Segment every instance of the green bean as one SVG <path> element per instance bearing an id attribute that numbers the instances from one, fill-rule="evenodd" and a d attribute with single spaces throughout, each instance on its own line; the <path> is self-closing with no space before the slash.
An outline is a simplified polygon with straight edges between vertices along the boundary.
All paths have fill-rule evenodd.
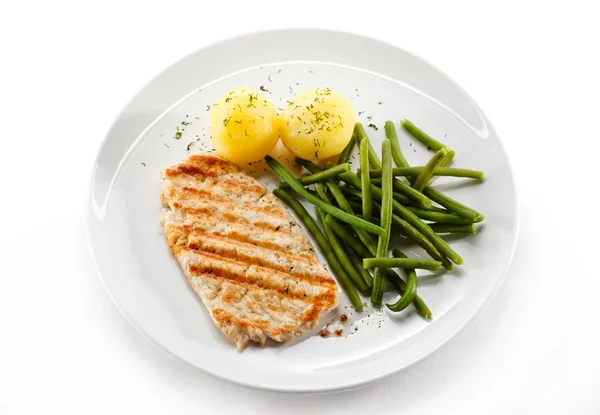
<path id="1" fill-rule="evenodd" d="M 400 193 L 394 192 L 393 195 L 394 200 L 403 205 L 411 205 L 415 204 L 415 202 L 410 200 Z M 425 209 L 431 207 L 425 207 L 421 205 L 418 205 Z"/>
<path id="2" fill-rule="evenodd" d="M 410 238 L 415 241 L 435 260 L 441 262 L 443 267 L 450 271 L 453 269 L 453 265 L 451 261 L 439 252 L 429 239 L 425 238 L 419 231 L 403 219 L 397 215 L 393 213 L 392 218 L 393 223 L 399 226 L 403 232 L 405 234 Z"/>
<path id="3" fill-rule="evenodd" d="M 347 213 L 354 215 L 353 209 L 344 196 L 344 195 L 337 183 L 332 180 L 327 180 L 324 184 L 326 185 L 339 207 Z M 296 161 L 308 170 L 313 173 L 321 171 L 320 167 L 311 161 L 298 158 L 296 158 Z M 368 232 L 353 225 L 353 228 L 359 237 L 364 243 L 368 243 L 372 242 L 371 236 Z"/>
<path id="4" fill-rule="evenodd" d="M 362 265 L 362 259 L 346 244 L 344 244 L 346 252 L 352 264 L 369 288 L 372 287 L 373 282 L 373 278 L 369 272 Z"/>
<path id="5" fill-rule="evenodd" d="M 458 265 L 462 264 L 463 262 L 462 258 L 440 237 L 427 225 L 406 208 L 394 200 L 392 203 L 393 211 L 415 228 L 422 234 L 424 238 L 429 239 L 431 242 L 439 252 L 447 257 L 453 262 Z M 350 172 L 346 172 L 341 174 L 338 176 L 341 180 L 358 188 L 361 186 L 360 179 L 354 174 Z M 381 189 L 378 188 L 372 185 L 371 189 L 373 198 L 380 201 L 382 197 Z"/>
<path id="6" fill-rule="evenodd" d="M 387 258 L 391 233 L 392 209 L 392 204 L 393 200 L 392 195 L 392 182 L 393 178 L 392 173 L 391 142 L 386 139 L 382 144 L 382 186 L 381 190 L 382 194 L 381 209 L 380 217 L 381 221 L 381 227 L 385 229 L 385 233 L 379 236 L 377 245 L 376 258 Z M 382 304 L 383 290 L 383 275 L 381 269 L 376 268 L 374 272 L 373 291 L 372 289 L 371 301 L 373 305 L 378 306 Z"/>
<path id="7" fill-rule="evenodd" d="M 356 143 L 356 139 L 355 139 L 354 135 L 352 135 L 348 143 L 340 155 L 337 162 L 338 166 L 340 164 L 347 163 L 349 159 L 354 147 Z"/>
<path id="8" fill-rule="evenodd" d="M 339 221 L 330 216 L 326 220 L 326 221 L 333 231 L 343 240 L 362 258 L 367 258 L 376 254 L 376 246 L 373 242 L 368 246 L 364 244 L 346 227 Z M 407 287 L 407 285 L 397 273 L 391 269 L 383 269 L 383 274 L 399 293 L 403 295 Z M 429 319 L 432 317 L 432 313 L 424 301 L 417 294 L 413 300 L 413 304 L 418 313 L 424 318 Z"/>
<path id="9" fill-rule="evenodd" d="M 438 223 L 449 224 L 462 225 L 473 224 L 472 220 L 463 218 L 457 215 L 450 213 L 441 213 L 417 208 L 408 206 L 410 207 L 405 207 L 418 217 L 422 219 Z"/>
<path id="10" fill-rule="evenodd" d="M 429 206 L 431 207 L 423 208 L 422 207 L 419 209 L 423 210 L 440 213 L 446 214 L 450 214 L 450 212 L 446 209 L 434 206 Z M 412 206 L 410 207 L 414 207 L 416 206 Z"/>
<path id="11" fill-rule="evenodd" d="M 361 215 L 362 213 L 362 203 L 354 199 L 348 199 L 348 202 L 352 208 L 354 212 L 360 212 Z M 373 221 L 374 217 L 370 220 Z"/>
<path id="12" fill-rule="evenodd" d="M 376 254 L 376 244 L 372 241 L 368 244 L 364 244 L 360 239 L 339 221 L 331 216 L 326 218 L 326 222 L 334 232 L 360 256 L 363 257 L 370 257 Z"/>
<path id="13" fill-rule="evenodd" d="M 363 259 L 363 266 L 366 268 L 375 268 L 376 270 L 379 268 L 402 268 L 423 269 L 435 271 L 441 266 L 441 262 L 437 261 L 406 258 L 367 258 Z"/>
<path id="14" fill-rule="evenodd" d="M 404 295 L 408 289 L 411 289 L 408 285 L 396 272 L 391 269 L 384 269 L 384 273 L 389 282 L 392 284 L 401 295 Z M 426 319 L 432 319 L 432 313 L 422 298 L 417 294 L 415 294 L 412 303 L 419 315 Z"/>
<path id="15" fill-rule="evenodd" d="M 407 279 L 405 291 L 403 295 L 398 299 L 396 303 L 392 304 L 385 304 L 390 310 L 395 312 L 399 312 L 403 310 L 414 300 L 417 290 L 417 277 L 415 269 L 405 268 L 404 270 Z M 407 258 L 407 256 L 396 248 L 392 252 L 393 256 L 399 258 Z"/>
<path id="16" fill-rule="evenodd" d="M 362 140 L 360 144 L 360 154 L 361 178 L 362 188 L 366 190 L 362 194 L 362 215 L 365 220 L 370 220 L 372 216 L 372 203 L 370 189 L 369 160 L 369 155 L 368 140 Z"/>
<path id="17" fill-rule="evenodd" d="M 448 150 L 442 148 L 434 154 L 414 182 L 412 187 L 420 192 L 422 192 L 424 188 L 432 178 L 432 173 L 434 170 L 440 163 L 444 157 L 448 154 Z"/>
<path id="18" fill-rule="evenodd" d="M 398 196 L 394 198 L 400 203 L 411 205 L 416 204 L 424 208 L 429 208 L 431 205 L 431 200 L 420 192 L 407 184 L 399 180 L 394 178 L 393 183 L 394 194 Z M 381 179 L 372 179 L 370 183 L 380 188 L 381 184 Z M 362 174 L 362 169 L 361 169 L 355 174 L 359 175 Z"/>
<path id="19" fill-rule="evenodd" d="M 333 251 L 339 262 L 351 280 L 359 290 L 359 291 L 364 292 L 369 289 L 369 287 L 362 277 L 354 267 L 349 258 L 336 234 L 330 229 L 326 222 L 326 216 L 323 222 L 326 237 L 329 241 Z"/>
<path id="20" fill-rule="evenodd" d="M 474 170 L 457 168 L 438 167 L 433 170 L 433 176 L 445 176 L 465 178 L 470 178 L 479 180 L 483 180 L 484 176 L 483 172 Z M 418 167 L 414 167 L 394 168 L 392 172 L 395 177 L 412 176 L 418 176 L 424 168 L 424 166 L 420 166 Z M 370 178 L 375 179 L 381 177 L 381 170 L 370 170 Z"/>
<path id="21" fill-rule="evenodd" d="M 394 178 L 392 182 L 393 186 L 393 190 L 397 193 L 402 195 L 409 199 L 411 199 L 421 206 L 423 207 L 427 207 L 431 206 L 431 200 L 423 194 L 418 190 L 399 180 Z"/>
<path id="22" fill-rule="evenodd" d="M 369 158 L 370 164 L 373 168 L 377 169 L 381 169 L 382 165 L 367 136 L 365 132 L 364 128 L 361 123 L 355 123 L 354 134 L 356 138 L 359 143 L 366 139 L 369 150 Z"/>
<path id="23" fill-rule="evenodd" d="M 276 189 L 272 192 L 291 208 L 297 215 L 318 245 L 325 256 L 331 268 L 342 288 L 348 296 L 351 303 L 357 311 L 361 311 L 363 306 L 362 301 L 357 292 L 349 277 L 335 255 L 329 242 L 312 217 L 308 213 L 302 204 L 288 193 L 280 189 Z"/>
<path id="24" fill-rule="evenodd" d="M 447 153 L 442 159 L 438 165 L 438 167 L 445 167 L 451 163 L 455 155 L 455 151 L 451 149 L 447 148 Z"/>
<path id="25" fill-rule="evenodd" d="M 408 120 L 404 119 L 401 122 L 402 127 L 408 131 L 411 135 L 427 147 L 431 149 L 436 152 L 443 148 L 447 148 L 447 146 L 441 143 L 428 135 Z"/>
<path id="26" fill-rule="evenodd" d="M 434 201 L 445 208 L 449 211 L 458 215 L 464 218 L 469 219 L 476 223 L 480 222 L 484 220 L 484 216 L 478 212 L 445 195 L 438 190 L 430 186 L 426 186 L 423 192 L 433 201 Z"/>
<path id="27" fill-rule="evenodd" d="M 276 160 L 270 156 L 266 155 L 265 159 L 267 163 L 283 180 L 287 182 L 294 191 L 308 201 L 323 210 L 327 213 L 343 221 L 363 229 L 368 232 L 378 235 L 385 235 L 386 231 L 380 227 L 335 207 L 314 196 L 310 193 L 295 179 L 293 175 Z M 343 174 L 348 174 L 348 172 Z"/>
<path id="28" fill-rule="evenodd" d="M 350 170 L 350 166 L 347 162 L 343 164 L 340 164 L 333 167 L 331 169 L 320 171 L 316 173 L 297 178 L 298 182 L 305 186 L 319 182 L 329 179 L 334 178 L 339 174 Z M 284 182 L 279 185 L 279 188 L 286 190 L 289 189 L 289 185 Z"/>
<path id="29" fill-rule="evenodd" d="M 444 224 L 437 223 L 429 225 L 436 233 L 460 233 L 475 234 L 476 232 L 475 226 L 473 224 L 467 225 L 460 225 Z"/>
<path id="30" fill-rule="evenodd" d="M 392 156 L 397 167 L 402 167 L 409 166 L 400 149 L 399 142 L 397 136 L 395 126 L 393 122 L 388 120 L 385 124 L 385 130 L 387 138 L 390 140 L 392 148 Z"/>
<path id="31" fill-rule="evenodd" d="M 473 220 L 475 222 L 479 222 L 485 219 L 483 215 L 443 194 L 443 193 L 430 186 L 425 186 L 423 190 L 423 194 L 433 201 L 439 204 L 452 212 L 464 218 Z M 423 143 L 436 151 L 442 148 L 447 148 L 444 144 L 438 142 L 430 137 L 415 126 L 409 120 L 404 120 L 400 122 L 416 139 L 424 139 L 427 143 Z M 400 167 L 411 167 L 407 165 L 405 166 L 397 166 Z M 399 147 L 396 151 L 400 151 Z M 480 177 L 483 178 L 483 173 Z"/>
<path id="32" fill-rule="evenodd" d="M 434 260 L 441 261 L 444 268 L 450 270 L 454 269 L 452 263 L 436 249 L 432 242 L 414 227 L 406 221 L 394 213 L 392 216 L 392 222 L 400 227 L 404 234 L 405 234 L 425 250 Z M 341 189 L 348 194 L 361 198 L 362 193 L 359 190 L 345 187 Z M 379 209 L 379 205 L 377 203 L 373 203 L 375 208 Z M 448 212 L 443 210 L 446 214 Z"/>
<path id="33" fill-rule="evenodd" d="M 316 183 L 315 186 L 316 193 L 319 198 L 324 201 L 330 204 L 332 204 L 332 202 L 327 193 L 327 191 L 324 184 L 322 183 Z"/>

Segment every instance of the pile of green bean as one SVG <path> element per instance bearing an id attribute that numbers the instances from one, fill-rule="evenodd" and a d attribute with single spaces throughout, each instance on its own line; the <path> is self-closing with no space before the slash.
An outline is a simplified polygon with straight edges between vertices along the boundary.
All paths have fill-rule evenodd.
<path id="1" fill-rule="evenodd" d="M 297 179 L 275 159 L 269 156 L 264 159 L 283 181 L 273 193 L 295 212 L 319 246 L 342 288 L 357 311 L 361 311 L 364 304 L 358 292 L 369 295 L 374 306 L 382 305 L 385 278 L 401 296 L 394 304 L 386 304 L 391 311 L 398 312 L 412 304 L 420 315 L 428 319 L 432 316 L 430 309 L 417 294 L 417 275 L 415 269 L 435 271 L 442 267 L 450 270 L 464 261 L 439 234 L 476 234 L 475 224 L 484 220 L 483 215 L 429 185 L 434 176 L 448 176 L 483 180 L 483 173 L 475 170 L 446 167 L 453 161 L 455 151 L 431 137 L 408 120 L 401 120 L 401 126 L 413 137 L 435 153 L 425 166 L 411 167 L 401 152 L 394 122 L 385 122 L 386 139 L 382 143 L 382 160 L 378 158 L 362 125 L 357 123 L 351 140 L 340 156 L 337 164 L 330 163 L 323 169 L 311 161 L 296 159 L 310 174 Z M 431 260 L 410 258 L 397 249 L 392 249 L 392 257 L 388 255 L 391 234 L 398 231 L 424 249 Z M 349 157 L 357 144 L 360 152 L 360 167 L 356 173 L 350 172 Z M 316 206 L 320 227 L 295 196 L 301 197 Z M 403 269 L 406 278 L 401 277 L 393 268 Z"/>

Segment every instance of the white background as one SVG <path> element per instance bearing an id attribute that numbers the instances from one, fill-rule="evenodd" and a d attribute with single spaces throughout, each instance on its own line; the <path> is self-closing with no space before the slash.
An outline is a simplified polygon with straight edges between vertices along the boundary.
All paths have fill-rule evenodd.
<path id="1" fill-rule="evenodd" d="M 0 414 L 97 414 L 112 413 L 177 414 L 316 413 L 490 414 L 600 414 L 600 315 L 597 304 L 600 291 L 597 197 L 600 126 L 600 27 L 593 3 L 571 1 L 559 7 L 545 2 L 417 2 L 403 3 L 375 1 L 226 1 L 214 2 L 181 2 L 103 1 L 94 5 L 81 2 L 2 2 L 0 8 L 0 174 L 2 178 L 0 249 Z M 158 351 L 129 326 L 113 304 L 96 275 L 87 247 L 84 225 L 88 181 L 98 146 L 120 109 L 151 78 L 175 60 L 203 46 L 231 36 L 257 30 L 287 27 L 318 27 L 357 32 L 391 42 L 430 61 L 463 86 L 487 114 L 511 157 L 517 183 L 521 218 L 520 236 L 512 268 L 497 296 L 472 323 L 436 353 L 408 369 L 364 389 L 331 395 L 298 396 L 251 390 L 221 382 L 177 362 Z"/>

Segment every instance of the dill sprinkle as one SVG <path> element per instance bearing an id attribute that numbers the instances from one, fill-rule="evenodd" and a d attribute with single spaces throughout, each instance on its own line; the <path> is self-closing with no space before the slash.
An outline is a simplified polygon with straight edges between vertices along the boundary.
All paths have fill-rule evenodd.
<path id="1" fill-rule="evenodd" d="M 210 111 L 210 105 L 207 105 L 207 107 L 206 111 Z"/>

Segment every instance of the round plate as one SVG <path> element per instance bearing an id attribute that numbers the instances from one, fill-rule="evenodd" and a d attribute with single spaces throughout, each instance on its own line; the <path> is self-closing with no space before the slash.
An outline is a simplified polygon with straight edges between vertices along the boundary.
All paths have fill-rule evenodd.
<path id="1" fill-rule="evenodd" d="M 406 367 L 438 348 L 470 320 L 497 289 L 508 268 L 515 244 L 517 221 L 514 185 L 509 163 L 499 139 L 478 106 L 456 84 L 430 64 L 396 47 L 357 35 L 317 30 L 287 30 L 252 34 L 222 42 L 189 55 L 164 71 L 132 99 L 116 120 L 99 151 L 91 183 L 88 228 L 89 240 L 97 268 L 106 286 L 127 319 L 153 343 L 182 360 L 215 376 L 245 385 L 272 390 L 306 392 L 339 390 L 363 385 Z M 233 87 L 248 86 L 258 90 L 261 86 L 280 109 L 301 90 L 326 86 L 349 98 L 372 139 L 375 148 L 381 148 L 384 121 L 407 118 L 457 151 L 454 166 L 485 170 L 486 180 L 480 185 L 464 179 L 438 179 L 434 184 L 455 198 L 483 213 L 486 218 L 476 235 L 447 238 L 464 259 L 464 265 L 447 274 L 420 274 L 418 292 L 433 311 L 433 320 L 425 321 L 411 308 L 397 314 L 367 308 L 362 314 L 351 311 L 343 293 L 337 315 L 345 312 L 350 315 L 342 336 L 324 339 L 311 333 L 288 345 L 268 344 L 265 348 L 251 347 L 240 353 L 213 324 L 204 306 L 189 288 L 181 270 L 171 254 L 160 226 L 160 169 L 185 158 L 188 153 L 210 148 L 208 106 Z M 398 127 L 401 148 L 411 165 L 423 165 L 432 154 Z M 248 169 L 271 188 L 278 180 L 260 163 Z M 424 256 L 420 250 L 398 240 L 410 256 Z M 383 300 L 392 301 L 396 296 L 390 291 Z"/>

